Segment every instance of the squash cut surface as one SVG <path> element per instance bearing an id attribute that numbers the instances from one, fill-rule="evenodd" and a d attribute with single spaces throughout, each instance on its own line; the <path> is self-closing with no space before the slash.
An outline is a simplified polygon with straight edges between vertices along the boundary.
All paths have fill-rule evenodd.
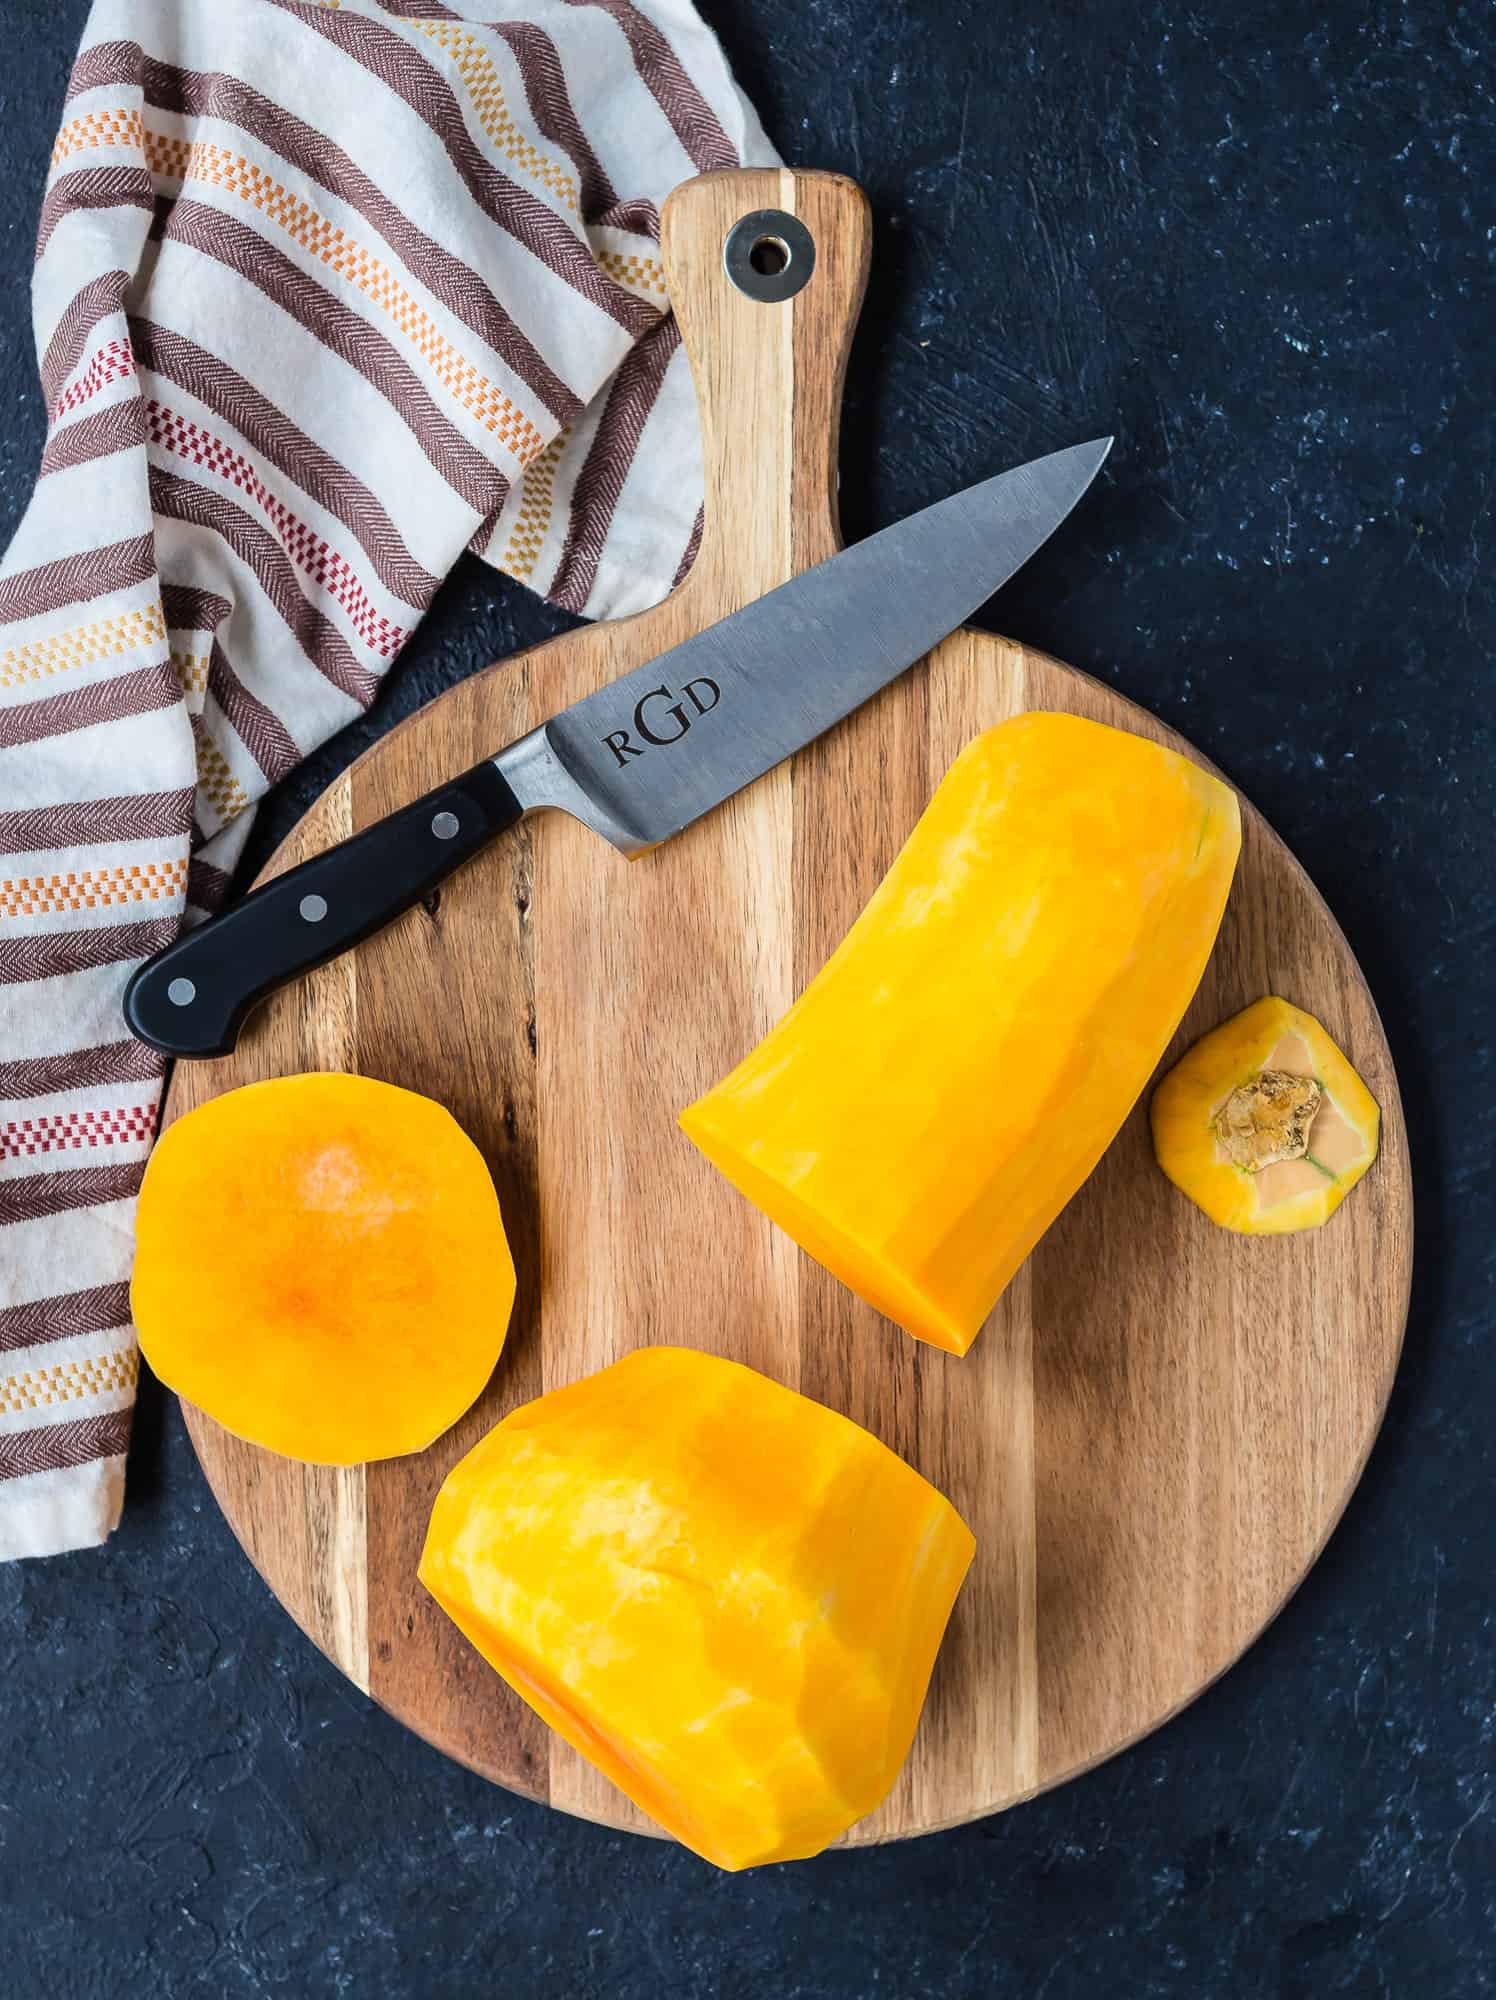
<path id="1" fill-rule="evenodd" d="M 1285 1234 L 1322 1225 L 1373 1163 L 1379 1144 L 1380 1110 L 1362 1080 L 1319 1021 L 1279 997 L 1264 997 L 1193 1044 L 1157 1087 L 1150 1112 L 1155 1155 L 1162 1170 L 1210 1219 L 1241 1234 Z"/>
<path id="2" fill-rule="evenodd" d="M 498 1673 L 560 1734 L 668 1832 L 720 1867 L 731 1869 L 814 1854 L 881 1802 L 908 1753 L 947 1618 L 976 1544 L 950 1503 L 903 1461 L 853 1422 L 733 1361 L 681 1348 L 646 1348 L 513 1412 L 452 1470 L 435 1503 L 420 1568 L 421 1581 Z"/>
<path id="3" fill-rule="evenodd" d="M 963 1354 L 1018 1266 L 1095 1165 L 1145 1086 L 1194 993 L 1217 933 L 1241 845 L 1238 803 L 1229 788 L 1186 758 L 1129 733 L 1067 714 L 1030 712 L 983 733 L 956 759 L 884 880 L 837 951 L 767 1038 L 679 1120 L 690 1139 L 752 1201 L 863 1298 L 923 1341 Z"/>
<path id="4" fill-rule="evenodd" d="M 504 1345 L 516 1279 L 495 1191 L 482 1155 L 445 1109 L 421 1095 L 370 1079 L 343 1074 L 307 1074 L 248 1085 L 205 1103 L 171 1126 L 150 1157 L 139 1201 L 132 1303 L 143 1352 L 159 1378 L 234 1434 L 283 1455 L 311 1462 L 349 1464 L 421 1450 L 455 1422 L 481 1392 Z"/>

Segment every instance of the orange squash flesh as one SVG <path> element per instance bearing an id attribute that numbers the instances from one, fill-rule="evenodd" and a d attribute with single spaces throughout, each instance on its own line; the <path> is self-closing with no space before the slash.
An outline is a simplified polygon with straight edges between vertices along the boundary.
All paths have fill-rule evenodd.
<path id="1" fill-rule="evenodd" d="M 1379 1145 L 1379 1108 L 1358 1074 L 1317 1019 L 1281 998 L 1268 995 L 1197 1041 L 1157 1086 L 1150 1113 L 1155 1155 L 1162 1170 L 1203 1212 L 1220 1225 L 1244 1234 L 1286 1234 L 1322 1225 L 1374 1162 Z M 1279 1079 L 1311 1079 L 1318 1093 L 1302 1131 L 1295 1127 L 1287 1144 L 1279 1145 L 1270 1098 Z M 1251 1150 L 1254 1120 L 1258 1151 Z"/>
<path id="2" fill-rule="evenodd" d="M 688 1137 L 745 1195 L 860 1296 L 921 1340 L 963 1355 L 1012 1275 L 1096 1164 L 1148 1081 L 1195 990 L 1219 927 L 1240 847 L 1239 809 L 1229 788 L 1185 758 L 1129 733 L 1067 714 L 1029 712 L 985 732 L 956 759 L 878 890 L 830 960 L 768 1037 L 679 1119 Z"/>
<path id="3" fill-rule="evenodd" d="M 482 1156 L 444 1107 L 414 1093 L 352 1074 L 308 1074 L 244 1086 L 198 1107 L 169 1128 L 150 1157 L 139 1201 L 132 1305 L 143 1352 L 159 1379 L 237 1436 L 293 1459 L 348 1465 L 421 1450 L 452 1425 L 480 1394 L 504 1345 L 516 1279 L 495 1192 Z"/>
<path id="4" fill-rule="evenodd" d="M 910 1467 L 856 1424 L 736 1363 L 688 1349 L 648 1348 L 513 1412 L 455 1467 L 436 1499 L 420 1567 L 421 1581 L 487 1660 L 540 1716 L 663 1828 L 720 1868 L 735 1869 L 814 1854 L 881 1802 L 909 1751 L 940 1638 L 976 1544 L 951 1505 Z"/>

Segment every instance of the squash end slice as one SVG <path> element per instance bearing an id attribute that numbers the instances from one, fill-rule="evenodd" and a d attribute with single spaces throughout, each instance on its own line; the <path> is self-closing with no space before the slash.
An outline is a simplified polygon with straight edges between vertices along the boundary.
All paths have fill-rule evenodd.
<path id="1" fill-rule="evenodd" d="M 1268 995 L 1223 1022 L 1191 1046 L 1156 1088 L 1149 1111 L 1155 1157 L 1163 1173 L 1212 1221 L 1238 1234 L 1283 1235 L 1324 1225 L 1370 1168 L 1378 1152 L 1380 1113 L 1365 1084 L 1317 1018 L 1278 996 Z"/>

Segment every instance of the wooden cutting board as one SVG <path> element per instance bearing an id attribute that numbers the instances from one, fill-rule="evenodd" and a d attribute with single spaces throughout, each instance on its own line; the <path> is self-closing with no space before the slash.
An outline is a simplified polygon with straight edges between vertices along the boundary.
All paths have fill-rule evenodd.
<path id="1" fill-rule="evenodd" d="M 1303 1578 L 1339 1517 L 1376 1434 L 1399 1354 L 1410 1279 L 1412 1203 L 1398 1086 L 1375 1008 L 1345 939 L 1293 857 L 1249 806 L 1240 872 L 1217 950 L 1173 1051 L 1268 990 L 1316 1013 L 1359 1068 L 1384 1112 L 1380 1162 L 1324 1230 L 1286 1239 L 1240 1239 L 1210 1225 L 1153 1167 L 1142 1105 L 1030 1260 L 965 1360 L 916 1345 L 805 1258 L 710 1169 L 674 1126 L 677 1112 L 764 1034 L 849 928 L 957 752 L 979 730 L 1028 707 L 1070 709 L 1192 752 L 1177 736 L 1097 682 L 1001 639 L 964 631 L 842 727 L 667 847 L 631 865 L 569 820 L 547 814 L 499 842 L 421 910 L 269 1004 L 230 1059 L 176 1069 L 168 1118 L 243 1082 L 312 1068 L 366 1072 L 440 1098 L 482 1146 L 499 1188 L 521 1279 L 503 1362 L 478 1406 L 425 1455 L 345 1471 L 302 1467 L 237 1442 L 192 1409 L 187 1424 L 215 1494 L 249 1554 L 286 1609 L 353 1681 L 440 1749 L 514 1790 L 616 1826 L 644 1829 L 642 1817 L 509 1693 L 421 1591 L 415 1570 L 430 1504 L 448 1468 L 508 1409 L 645 1343 L 686 1343 L 737 1357 L 864 1423 L 950 1495 L 979 1538 L 912 1755 L 888 1802 L 850 1835 L 854 1843 L 910 1835 L 995 1810 L 1093 1765 L 1174 1714 L 1240 1654 Z M 668 274 L 701 394 L 708 495 L 704 544 L 688 580 L 667 602 L 635 619 L 584 629 L 477 675 L 392 732 L 326 792 L 270 865 L 273 873 L 389 812 L 571 702 L 836 549 L 836 430 L 846 351 L 866 275 L 870 221 L 860 191 L 836 176 L 764 170 L 706 177 L 676 192 L 664 215 Z M 791 302 L 743 298 L 726 278 L 721 247 L 733 222 L 761 207 L 792 212 L 815 239 L 814 274 Z"/>

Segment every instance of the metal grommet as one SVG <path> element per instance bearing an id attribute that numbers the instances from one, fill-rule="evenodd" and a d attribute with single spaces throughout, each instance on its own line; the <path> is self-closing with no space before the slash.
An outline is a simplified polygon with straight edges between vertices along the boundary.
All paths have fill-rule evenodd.
<path id="1" fill-rule="evenodd" d="M 770 209 L 751 212 L 740 219 L 727 234 L 723 249 L 724 268 L 729 279 L 743 295 L 760 302 L 781 302 L 792 298 L 810 280 L 815 264 L 815 242 L 803 223 L 788 212 Z"/>
<path id="2" fill-rule="evenodd" d="M 318 923 L 324 919 L 328 910 L 328 904 L 320 894 L 309 893 L 300 900 L 299 913 L 303 920 L 309 923 Z"/>
<path id="3" fill-rule="evenodd" d="M 194 982 L 186 977 L 178 976 L 170 981 L 167 990 L 167 997 L 171 1004 L 178 1007 L 186 1007 L 194 1001 L 196 996 L 196 988 Z"/>
<path id="4" fill-rule="evenodd" d="M 437 839 L 446 841 L 455 837 L 459 830 L 459 820 L 455 814 L 447 810 L 436 812 L 431 822 L 431 832 Z"/>

